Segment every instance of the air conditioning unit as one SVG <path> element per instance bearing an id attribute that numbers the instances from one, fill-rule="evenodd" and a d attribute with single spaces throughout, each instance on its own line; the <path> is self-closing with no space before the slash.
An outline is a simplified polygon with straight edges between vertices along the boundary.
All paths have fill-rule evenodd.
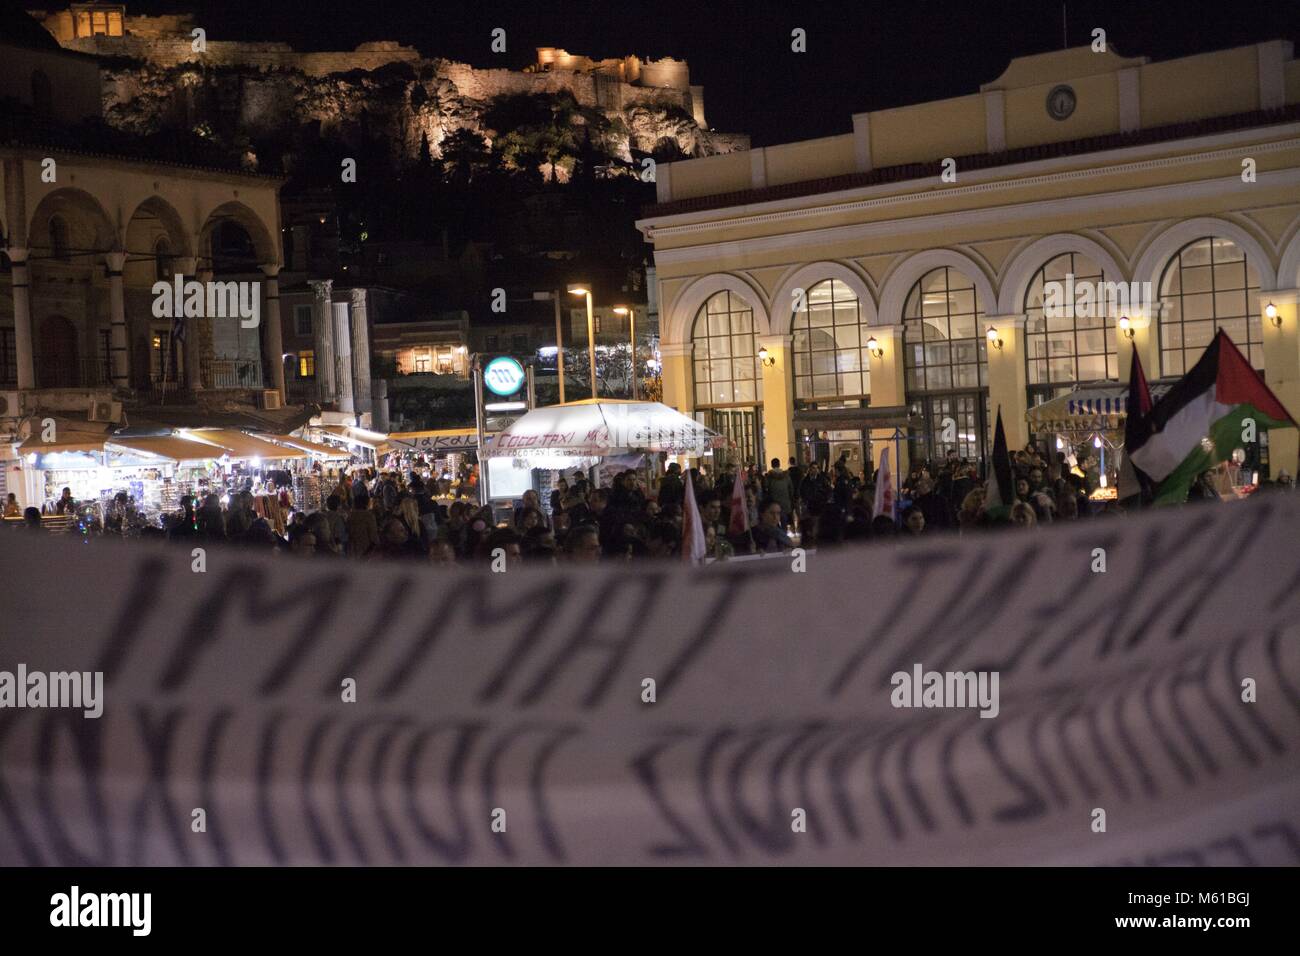
<path id="1" fill-rule="evenodd" d="M 282 407 L 280 394 L 278 390 L 274 389 L 262 390 L 259 394 L 258 407 L 265 410 L 277 410 Z"/>
<path id="2" fill-rule="evenodd" d="M 22 396 L 20 392 L 16 391 L 4 391 L 0 393 L 0 418 L 7 417 L 16 417 L 22 414 Z"/>
<path id="3" fill-rule="evenodd" d="M 113 401 L 95 401 L 91 400 L 88 411 L 88 420 L 92 422 L 99 422 L 116 423 L 120 421 L 122 416 L 122 403 Z"/>

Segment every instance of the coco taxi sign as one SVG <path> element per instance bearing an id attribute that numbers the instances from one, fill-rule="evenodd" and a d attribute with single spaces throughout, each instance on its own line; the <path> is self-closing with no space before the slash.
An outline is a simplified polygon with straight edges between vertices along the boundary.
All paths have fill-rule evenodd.
<path id="1" fill-rule="evenodd" d="M 523 387 L 526 377 L 525 369 L 516 359 L 506 356 L 501 356 L 490 360 L 484 368 L 483 377 L 485 387 L 497 396 L 504 397 L 516 394 Z"/>

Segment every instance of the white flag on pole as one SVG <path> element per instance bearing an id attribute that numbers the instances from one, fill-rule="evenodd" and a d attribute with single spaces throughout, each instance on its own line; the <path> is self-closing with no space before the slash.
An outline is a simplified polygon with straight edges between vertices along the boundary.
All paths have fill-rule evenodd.
<path id="1" fill-rule="evenodd" d="M 885 514 L 893 521 L 895 517 L 895 494 L 889 457 L 889 450 L 887 446 L 883 451 L 877 477 L 873 510 L 873 518 Z"/>

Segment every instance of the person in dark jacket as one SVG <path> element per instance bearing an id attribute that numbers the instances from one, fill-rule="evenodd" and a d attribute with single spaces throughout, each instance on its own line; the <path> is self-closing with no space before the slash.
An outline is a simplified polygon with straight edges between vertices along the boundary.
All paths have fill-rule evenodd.
<path id="1" fill-rule="evenodd" d="M 780 467 L 780 458 L 772 458 L 771 463 L 771 468 L 764 477 L 763 486 L 766 497 L 775 501 L 780 505 L 782 510 L 781 523 L 783 527 L 790 525 L 793 513 L 793 502 L 796 496 L 794 487 L 790 475 Z"/>
<path id="2" fill-rule="evenodd" d="M 817 465 L 814 463 L 809 465 L 800 487 L 798 496 L 807 512 L 819 514 L 831 497 L 832 493 L 832 487 L 828 478 L 822 473 Z"/>
<path id="3" fill-rule="evenodd" d="M 674 462 L 668 465 L 667 471 L 660 482 L 657 499 L 661 507 L 672 505 L 682 505 L 684 501 L 684 484 L 681 474 L 681 468 L 678 463 Z"/>
<path id="4" fill-rule="evenodd" d="M 929 531 L 948 530 L 956 526 L 955 514 L 950 501 L 935 492 L 933 482 L 927 477 L 921 477 L 917 481 L 911 507 L 920 511 L 924 519 L 924 528 Z"/>

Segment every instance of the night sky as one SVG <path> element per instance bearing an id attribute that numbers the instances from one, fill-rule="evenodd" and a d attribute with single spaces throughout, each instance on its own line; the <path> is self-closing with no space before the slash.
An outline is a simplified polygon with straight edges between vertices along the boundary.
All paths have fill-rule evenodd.
<path id="1" fill-rule="evenodd" d="M 1058 49 L 1063 46 L 1062 7 L 1066 6 L 1069 45 L 1086 45 L 1095 26 L 1105 27 L 1110 45 L 1123 55 L 1164 59 L 1279 37 L 1300 43 L 1300 0 L 1228 0 L 1189 2 L 1138 0 L 1024 0 L 945 0 L 755 2 L 751 0 L 583 0 L 579 2 L 382 0 L 128 0 L 128 13 L 194 11 L 212 39 L 279 40 L 302 50 L 350 49 L 367 40 L 393 39 L 416 47 L 427 56 L 444 56 L 478 65 L 520 67 L 532 62 L 536 46 L 556 46 L 598 58 L 633 53 L 646 57 L 672 55 L 689 60 L 693 82 L 705 86 L 707 120 L 718 130 L 751 133 L 755 146 L 850 132 L 852 113 L 971 93 L 1000 74 L 1012 57 Z M 499 25 L 507 30 L 508 53 L 490 53 L 490 31 Z M 808 53 L 791 53 L 790 32 L 796 26 L 808 31 Z"/>

